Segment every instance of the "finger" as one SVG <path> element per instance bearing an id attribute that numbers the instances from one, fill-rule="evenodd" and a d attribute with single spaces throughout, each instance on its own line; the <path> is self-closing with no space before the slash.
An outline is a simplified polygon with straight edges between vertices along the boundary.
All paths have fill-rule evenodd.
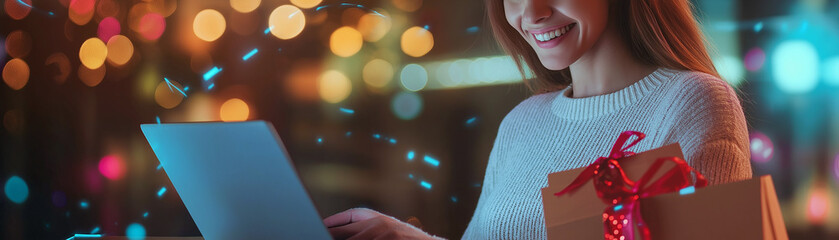
<path id="1" fill-rule="evenodd" d="M 369 221 L 359 221 L 361 222 L 356 222 L 341 226 L 327 228 L 331 236 L 335 239 L 343 240 L 354 236 L 358 234 L 368 228 L 370 223 Z"/>
<path id="2" fill-rule="evenodd" d="M 356 222 L 365 220 L 381 215 L 381 214 L 375 211 L 365 208 L 352 208 L 344 211 L 333 215 L 328 217 L 323 220 L 324 224 L 327 228 L 344 225 Z"/>

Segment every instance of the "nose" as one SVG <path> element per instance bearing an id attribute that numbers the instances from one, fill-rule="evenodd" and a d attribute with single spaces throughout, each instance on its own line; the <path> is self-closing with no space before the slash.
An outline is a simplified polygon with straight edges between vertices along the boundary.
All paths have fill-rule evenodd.
<path id="1" fill-rule="evenodd" d="M 549 4 L 547 4 L 547 0 L 524 0 L 525 4 L 523 15 L 523 21 L 530 24 L 537 24 L 547 19 L 552 15 L 553 11 Z"/>

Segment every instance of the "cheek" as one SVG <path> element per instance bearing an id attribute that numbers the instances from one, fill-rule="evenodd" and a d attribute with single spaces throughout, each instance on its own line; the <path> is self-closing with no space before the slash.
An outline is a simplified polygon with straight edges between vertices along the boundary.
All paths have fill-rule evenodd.
<path id="1" fill-rule="evenodd" d="M 522 34 L 522 31 L 520 27 L 521 18 L 520 11 L 518 11 L 517 6 L 513 5 L 514 4 L 509 4 L 505 1 L 504 5 L 505 19 L 506 19 L 508 24 L 520 34 Z"/>

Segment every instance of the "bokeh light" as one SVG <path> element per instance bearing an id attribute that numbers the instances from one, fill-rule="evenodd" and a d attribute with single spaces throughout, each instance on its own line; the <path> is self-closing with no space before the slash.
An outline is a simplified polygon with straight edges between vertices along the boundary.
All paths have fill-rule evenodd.
<path id="1" fill-rule="evenodd" d="M 811 224 L 818 225 L 824 224 L 827 218 L 827 215 L 829 211 L 830 205 L 829 197 L 826 191 L 823 187 L 819 185 L 812 188 L 810 193 L 808 197 L 807 203 L 806 218 Z"/>
<path id="2" fill-rule="evenodd" d="M 364 40 L 370 42 L 375 42 L 383 38 L 390 29 L 392 24 L 389 18 L 386 18 L 377 14 L 371 13 L 367 13 L 362 16 L 359 20 L 357 26 L 357 30 L 361 33 Z"/>
<path id="3" fill-rule="evenodd" d="M 156 103 L 160 106 L 166 109 L 171 109 L 179 105 L 182 101 L 184 97 L 181 93 L 176 90 L 171 89 L 169 85 L 165 81 L 161 81 L 157 86 L 154 92 L 154 98 Z M 184 89 L 179 83 L 172 81 L 172 84 L 176 86 L 181 89 Z"/>
<path id="4" fill-rule="evenodd" d="M 394 96 L 391 102 L 391 109 L 395 116 L 400 119 L 405 120 L 410 120 L 415 118 L 419 115 L 422 110 L 423 106 L 422 98 L 417 93 L 413 92 L 404 91 L 399 93 Z"/>
<path id="5" fill-rule="evenodd" d="M 193 32 L 199 39 L 210 42 L 217 40 L 224 32 L 226 28 L 226 22 L 223 15 L 219 12 L 213 9 L 206 9 L 199 12 L 195 17 L 193 23 Z"/>
<path id="6" fill-rule="evenodd" d="M 415 26 L 408 29 L 402 34 L 401 39 L 401 48 L 404 53 L 410 56 L 415 57 L 420 57 L 428 53 L 432 49 L 434 44 L 434 40 L 431 32 L 424 28 Z"/>
<path id="7" fill-rule="evenodd" d="M 330 39 L 330 50 L 336 55 L 343 57 L 349 57 L 357 53 L 362 47 L 363 41 L 361 33 L 354 29 L 350 27 L 341 27 L 336 30 L 331 34 Z"/>
<path id="8" fill-rule="evenodd" d="M 137 28 L 137 32 L 146 40 L 153 41 L 157 40 L 162 35 L 165 30 L 166 26 L 165 18 L 161 14 L 157 13 L 147 13 L 140 19 L 139 24 Z"/>
<path id="9" fill-rule="evenodd" d="M 413 12 L 419 9 L 422 5 L 422 0 L 392 0 L 393 5 L 399 9 L 408 12 Z"/>
<path id="10" fill-rule="evenodd" d="M 5 10 L 9 17 L 16 20 L 20 20 L 26 17 L 31 11 L 30 5 L 32 7 L 32 0 L 5 0 L 4 6 Z M 30 6 L 26 6 L 19 2 L 24 2 Z"/>
<path id="11" fill-rule="evenodd" d="M 822 71 L 822 75 L 828 84 L 835 86 L 839 86 L 839 57 L 833 57 L 826 60 L 821 67 Z"/>
<path id="12" fill-rule="evenodd" d="M 100 21 L 97 32 L 97 36 L 104 42 L 108 42 L 112 36 L 120 34 L 121 29 L 120 24 L 116 18 L 112 17 L 106 17 Z"/>
<path id="13" fill-rule="evenodd" d="M 31 36 L 27 33 L 23 31 L 19 30 L 15 30 L 6 36 L 5 47 L 7 54 L 13 58 L 23 58 L 27 56 L 31 50 L 32 46 L 32 40 Z"/>
<path id="14" fill-rule="evenodd" d="M 779 89 L 787 93 L 794 94 L 799 94 L 809 92 L 817 86 L 819 61 L 816 49 L 809 42 L 798 40 L 793 41 L 786 41 L 779 44 L 772 54 L 772 73 L 774 81 Z"/>
<path id="15" fill-rule="evenodd" d="M 3 115 L 3 126 L 9 133 L 18 134 L 22 132 L 24 124 L 26 123 L 23 118 L 21 111 L 16 109 L 12 109 L 8 111 Z"/>
<path id="16" fill-rule="evenodd" d="M 58 72 L 53 78 L 57 83 L 62 84 L 66 81 L 70 74 L 72 69 L 70 64 L 69 57 L 63 53 L 59 52 L 51 55 L 47 57 L 45 61 L 45 65 L 48 66 L 52 65 L 56 65 Z"/>
<path id="17" fill-rule="evenodd" d="M 301 33 L 306 24 L 305 16 L 299 8 L 291 5 L 281 5 L 273 10 L 270 14 L 268 24 L 271 34 L 280 39 L 290 39 L 295 37 Z"/>
<path id="18" fill-rule="evenodd" d="M 745 53 L 744 62 L 745 68 L 750 71 L 755 72 L 760 70 L 763 66 L 765 62 L 766 58 L 765 52 L 761 48 L 757 47 L 753 47 Z"/>
<path id="19" fill-rule="evenodd" d="M 734 86 L 738 86 L 744 79 L 745 72 L 743 68 L 743 62 L 736 57 L 732 56 L 723 56 L 716 59 L 713 62 L 715 66 L 721 77 L 731 85 Z"/>
<path id="20" fill-rule="evenodd" d="M 380 59 L 373 59 L 365 65 L 362 71 L 362 77 L 365 83 L 372 87 L 381 88 L 386 86 L 392 79 L 394 74 L 394 70 L 392 64 L 384 60 Z"/>
<path id="21" fill-rule="evenodd" d="M 233 9 L 239 12 L 244 13 L 248 13 L 253 11 L 257 8 L 258 8 L 261 2 L 261 0 L 230 0 L 230 4 Z"/>
<path id="22" fill-rule="evenodd" d="M 119 5 L 115 0 L 99 0 L 96 6 L 96 13 L 101 17 L 116 17 L 119 13 L 120 10 Z M 105 39 L 103 39 L 103 41 L 108 41 Z"/>
<path id="23" fill-rule="evenodd" d="M 88 23 L 92 19 L 94 12 L 95 0 L 72 0 L 69 5 L 68 12 L 68 16 L 70 20 L 74 23 L 78 25 L 84 25 Z"/>
<path id="24" fill-rule="evenodd" d="M 301 8 L 306 9 L 311 8 L 316 6 L 322 2 L 322 0 L 291 0 L 291 3 Z"/>
<path id="25" fill-rule="evenodd" d="M 107 52 L 108 50 L 106 45 L 103 41 L 98 38 L 88 38 L 81 46 L 79 52 L 79 57 L 83 65 L 90 69 L 96 69 L 102 66 L 108 54 Z"/>
<path id="26" fill-rule="evenodd" d="M 330 70 L 325 72 L 319 77 L 318 82 L 318 90 L 319 94 L 324 101 L 331 103 L 337 103 L 342 101 L 347 98 L 350 94 L 352 90 L 352 85 L 349 79 L 342 73 L 338 71 L 334 70 Z"/>
<path id="27" fill-rule="evenodd" d="M 94 87 L 101 83 L 105 77 L 106 71 L 106 67 L 103 65 L 96 69 L 90 69 L 84 66 L 85 65 L 80 65 L 78 71 L 78 76 L 81 81 L 86 85 L 90 87 Z"/>
<path id="28" fill-rule="evenodd" d="M 101 174 L 107 178 L 111 180 L 118 180 L 122 178 L 126 172 L 126 162 L 121 158 L 117 156 L 113 155 L 108 155 L 99 160 L 98 168 Z"/>
<path id="29" fill-rule="evenodd" d="M 144 0 L 147 4 L 149 11 L 151 11 L 160 14 L 165 17 L 168 17 L 174 13 L 177 7 L 178 0 Z"/>
<path id="30" fill-rule="evenodd" d="M 145 239 L 146 235 L 146 231 L 142 224 L 136 223 L 132 223 L 127 226 L 125 236 L 130 240 L 136 240 Z"/>
<path id="31" fill-rule="evenodd" d="M 766 135 L 760 132 L 752 132 L 749 137 L 750 141 L 750 147 L 751 157 L 753 161 L 759 163 L 763 163 L 767 162 L 771 160 L 774 153 L 774 145 L 770 138 Z"/>
<path id="32" fill-rule="evenodd" d="M 428 79 L 428 74 L 425 68 L 417 64 L 407 64 L 402 70 L 400 76 L 400 80 L 404 88 L 410 91 L 418 91 L 422 89 L 426 86 Z"/>
<path id="33" fill-rule="evenodd" d="M 26 62 L 21 59 L 16 58 L 7 62 L 3 69 L 2 76 L 4 81 L 11 89 L 15 90 L 19 90 L 23 88 L 27 83 L 29 79 L 30 73 L 30 69 Z"/>
<path id="34" fill-rule="evenodd" d="M 6 181 L 4 189 L 6 195 L 8 199 L 15 203 L 20 204 L 24 202 L 28 198 L 29 192 L 28 186 L 25 181 L 21 178 L 17 176 L 12 176 Z"/>
<path id="35" fill-rule="evenodd" d="M 221 106 L 219 112 L 221 120 L 225 122 L 238 121 L 244 121 L 248 119 L 250 112 L 249 107 L 246 102 L 238 98 L 231 98 L 224 102 Z"/>
<path id="36" fill-rule="evenodd" d="M 129 38 L 125 36 L 121 35 L 115 35 L 108 40 L 107 45 L 107 60 L 112 64 L 118 66 L 126 64 L 132 57 L 134 52 L 134 47 Z"/>

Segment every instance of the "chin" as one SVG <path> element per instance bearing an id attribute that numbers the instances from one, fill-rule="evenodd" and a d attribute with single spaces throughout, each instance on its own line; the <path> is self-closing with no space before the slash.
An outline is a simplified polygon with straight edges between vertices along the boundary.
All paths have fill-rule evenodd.
<path id="1" fill-rule="evenodd" d="M 548 69 L 556 71 L 557 70 L 562 70 L 567 68 L 574 62 L 565 58 L 557 56 L 539 56 L 539 59 L 543 66 Z"/>

